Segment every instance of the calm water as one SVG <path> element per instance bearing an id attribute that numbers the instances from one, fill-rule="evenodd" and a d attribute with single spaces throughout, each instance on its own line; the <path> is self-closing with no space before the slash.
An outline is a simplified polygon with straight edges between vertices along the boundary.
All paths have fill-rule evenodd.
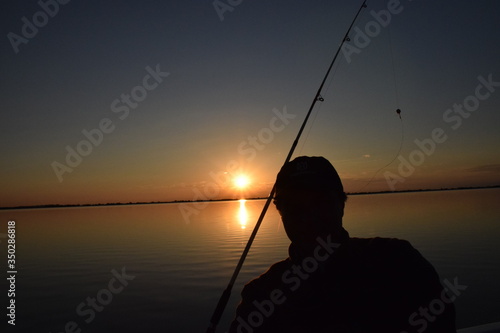
<path id="1" fill-rule="evenodd" d="M 211 202 L 196 215 L 192 215 L 190 223 L 184 221 L 177 204 L 4 211 L 0 212 L 0 232 L 6 234 L 7 220 L 14 219 L 17 223 L 16 332 L 63 332 L 67 323 L 72 322 L 85 332 L 138 332 L 153 331 L 176 332 L 204 332 L 220 294 L 226 285 L 263 205 L 263 200 L 241 202 Z M 352 237 L 396 237 L 409 240 L 436 268 L 442 279 L 455 279 L 469 287 L 456 300 L 458 328 L 500 320 L 500 244 L 500 189 L 351 196 L 347 203 L 344 224 Z M 288 241 L 273 206 L 268 213 L 240 275 L 220 326 L 220 332 L 225 332 L 232 317 L 243 284 L 261 273 L 271 264 L 286 257 Z M 2 273 L 6 271 L 6 238 L 0 238 L 1 257 L 0 266 Z M 125 274 L 123 285 L 114 276 L 111 270 Z M 2 278 L 1 294 L 6 295 L 7 285 Z M 93 309 L 92 298 L 98 298 Z"/>

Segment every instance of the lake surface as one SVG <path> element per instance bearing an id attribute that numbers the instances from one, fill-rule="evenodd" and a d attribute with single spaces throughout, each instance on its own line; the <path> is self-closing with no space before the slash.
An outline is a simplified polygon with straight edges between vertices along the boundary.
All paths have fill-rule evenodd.
<path id="1" fill-rule="evenodd" d="M 221 293 L 226 286 L 263 206 L 264 200 L 247 201 L 213 202 L 201 206 L 188 222 L 180 212 L 179 204 L 168 204 L 0 211 L 1 270 L 6 273 L 6 245 L 7 221 L 16 220 L 16 332 L 64 332 L 66 327 L 84 332 L 204 332 Z M 395 237 L 408 240 L 434 265 L 442 280 L 457 278 L 459 283 L 468 286 L 456 300 L 458 328 L 500 320 L 500 189 L 469 190 L 349 196 L 343 224 L 352 237 Z M 270 207 L 235 286 L 218 331 L 226 331 L 233 315 L 243 284 L 262 273 L 273 263 L 287 257 L 288 242 L 276 210 Z M 2 296 L 6 294 L 8 286 L 4 277 L 0 284 Z M 4 296 L 2 308 L 8 305 Z M 3 320 L 8 321 L 2 311 Z"/>

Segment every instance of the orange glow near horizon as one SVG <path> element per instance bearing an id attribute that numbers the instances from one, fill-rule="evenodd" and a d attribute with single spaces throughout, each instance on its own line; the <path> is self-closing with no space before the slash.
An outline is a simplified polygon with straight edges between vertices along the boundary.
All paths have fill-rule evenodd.
<path id="1" fill-rule="evenodd" d="M 276 166 L 279 162 L 271 161 L 275 166 L 267 165 L 267 160 L 259 165 L 246 165 L 231 173 L 218 172 L 215 176 L 211 177 L 211 165 L 197 173 L 190 169 L 177 171 L 172 174 L 164 172 L 157 175 L 151 172 L 141 173 L 134 169 L 134 175 L 129 177 L 125 183 L 123 174 L 104 170 L 102 174 L 97 173 L 98 167 L 88 171 L 82 168 L 68 176 L 63 183 L 58 183 L 53 174 L 37 174 L 34 169 L 27 173 L 25 180 L 21 184 L 14 174 L 7 172 L 0 177 L 5 189 L 0 195 L 0 206 L 5 207 L 30 206 L 59 204 L 63 205 L 120 203 L 210 199 L 247 199 L 267 196 L 275 179 Z M 395 183 L 395 190 L 430 189 L 483 186 L 500 185 L 500 177 L 492 168 L 483 170 L 474 167 L 476 162 L 450 167 L 451 161 L 442 159 L 444 165 L 431 163 L 418 167 L 412 175 Z M 387 191 L 391 189 L 383 175 L 386 170 L 398 175 L 398 161 L 381 171 L 372 179 L 378 167 L 370 169 L 360 163 L 349 161 L 336 161 L 328 157 L 339 173 L 343 183 L 345 191 L 349 193 Z M 496 161 L 482 161 L 477 165 L 490 163 L 494 167 Z M 178 177 L 187 180 L 186 183 L 179 183 Z"/>

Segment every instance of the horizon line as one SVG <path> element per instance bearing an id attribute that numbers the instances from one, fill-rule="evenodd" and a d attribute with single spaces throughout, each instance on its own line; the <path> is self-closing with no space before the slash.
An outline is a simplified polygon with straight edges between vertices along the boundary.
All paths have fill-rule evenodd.
<path id="1" fill-rule="evenodd" d="M 240 199 L 232 198 L 211 199 L 203 200 L 182 200 L 160 201 L 134 202 L 97 203 L 89 204 L 91 203 L 83 204 L 56 204 L 34 205 L 4 207 L 0 207 L 0 210 L 34 209 L 53 208 L 89 207 L 102 206 L 136 205 L 157 204 L 183 203 L 204 202 L 236 201 L 241 200 L 261 200 L 269 198 L 267 197 L 255 197 L 253 198 L 238 198 Z M 384 191 L 362 192 L 347 192 L 346 195 L 359 195 L 382 194 L 398 193 L 419 192 L 444 191 L 459 190 L 479 189 L 500 188 L 500 184 L 495 185 L 485 186 L 456 187 L 452 188 L 422 189 L 400 190 L 392 191 L 388 190 Z"/>

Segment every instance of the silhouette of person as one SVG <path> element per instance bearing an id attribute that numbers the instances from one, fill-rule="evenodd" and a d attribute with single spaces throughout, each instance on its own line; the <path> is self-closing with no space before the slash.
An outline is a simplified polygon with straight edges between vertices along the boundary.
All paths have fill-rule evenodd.
<path id="1" fill-rule="evenodd" d="M 452 300 L 443 287 L 433 266 L 407 241 L 389 238 L 351 238 L 342 225 L 344 206 L 347 198 L 338 174 L 329 161 L 322 157 L 311 157 L 301 156 L 284 165 L 277 176 L 274 202 L 281 216 L 285 231 L 291 241 L 288 258 L 273 265 L 264 274 L 246 284 L 242 292 L 242 299 L 230 328 L 230 333 L 279 332 L 376 332 L 385 333 L 400 332 L 455 332 L 455 310 Z"/>

